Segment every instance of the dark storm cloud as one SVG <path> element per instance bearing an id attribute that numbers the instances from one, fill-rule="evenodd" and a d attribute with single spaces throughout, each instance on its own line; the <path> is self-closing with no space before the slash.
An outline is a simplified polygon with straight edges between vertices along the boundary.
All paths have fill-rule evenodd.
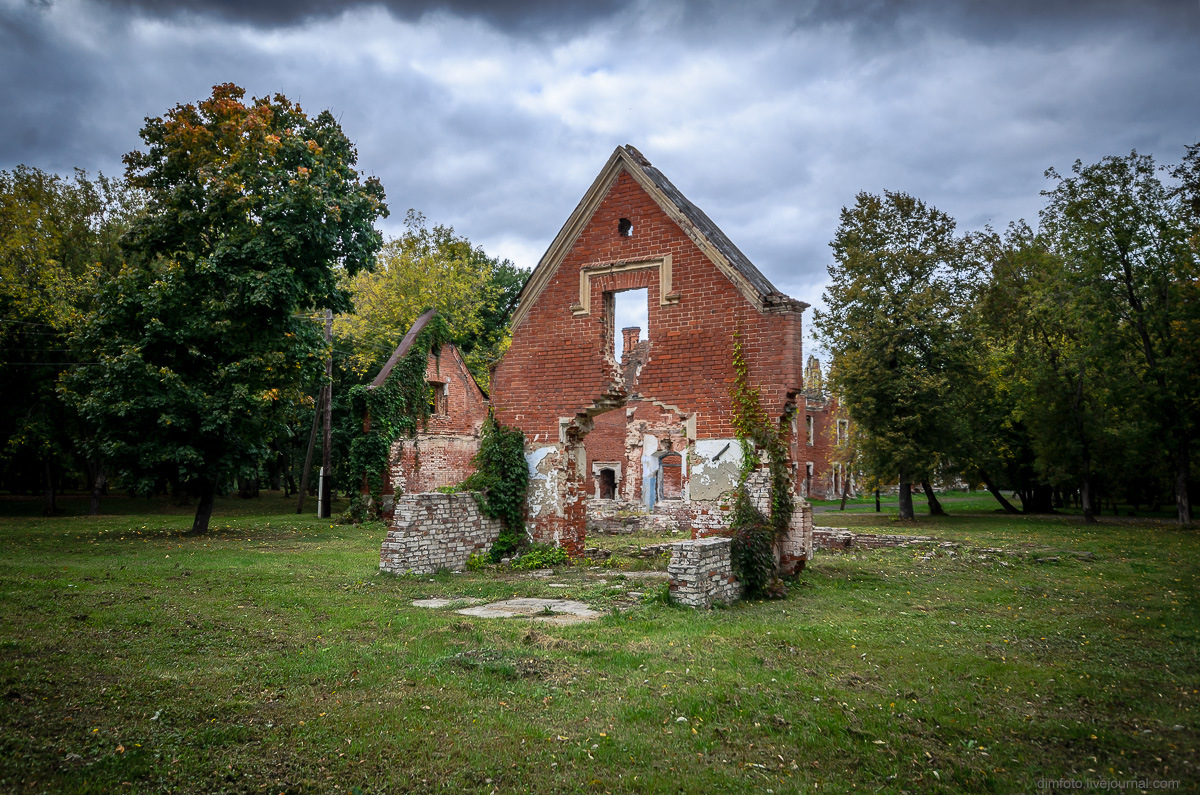
<path id="1" fill-rule="evenodd" d="M 100 93 L 102 88 L 86 56 L 62 50 L 44 30 L 41 4 L 28 4 L 9 13 L 0 10 L 0 74 L 6 76 L 0 82 L 0 107 L 5 109 L 0 115 L 0 153 L 21 152 L 18 162 L 35 163 L 49 170 L 69 172 L 75 165 L 85 165 L 86 121 L 77 113 L 82 98 Z M 0 160 L 0 169 L 15 165 L 6 157 Z"/>
<path id="2" fill-rule="evenodd" d="M 570 27 L 610 15 L 627 5 L 627 0 L 523 0 L 519 2 L 490 2 L 486 0 L 301 0 L 269 0 L 265 3 L 242 0 L 172 0 L 166 3 L 155 0 L 107 0 L 113 7 L 129 9 L 152 16 L 177 18 L 184 15 L 201 15 L 266 27 L 290 25 L 333 17 L 346 11 L 368 7 L 382 7 L 398 18 L 410 21 L 418 20 L 429 14 L 446 13 L 462 17 L 476 17 L 504 30 L 538 31 L 547 28 Z"/>
<path id="3" fill-rule="evenodd" d="M 900 34 L 912 35 L 922 28 L 948 30 L 979 42 L 994 42 L 1018 39 L 1057 39 L 1100 28 L 1149 26 L 1172 30 L 1189 30 L 1194 33 L 1200 28 L 1200 14 L 1196 3 L 1179 0 L 1090 0 L 997 0 L 990 2 L 955 0 L 815 0 L 795 13 L 794 21 L 799 26 L 814 24 L 846 24 L 867 38 L 885 38 Z"/>
<path id="4" fill-rule="evenodd" d="M 65 173 L 73 166 L 119 172 L 121 154 L 137 147 L 142 118 L 206 96 L 215 83 L 235 81 L 255 97 L 280 91 L 312 112 L 330 108 L 359 148 L 359 168 L 382 179 L 393 213 L 384 231 L 398 233 L 407 208 L 421 209 L 432 223 L 449 223 L 490 253 L 533 266 L 616 145 L 633 143 L 714 220 L 782 291 L 817 304 L 839 209 L 861 191 L 904 190 L 948 212 L 966 229 L 1036 218 L 1049 165 L 1065 172 L 1076 157 L 1088 162 L 1135 148 L 1172 163 L 1200 133 L 1193 97 L 1200 95 L 1200 3 L 918 2 L 684 2 L 677 0 L 492 4 L 477 0 L 407 3 L 235 3 L 230 0 L 56 0 L 55 5 L 0 0 L 0 169 L 23 163 Z"/>

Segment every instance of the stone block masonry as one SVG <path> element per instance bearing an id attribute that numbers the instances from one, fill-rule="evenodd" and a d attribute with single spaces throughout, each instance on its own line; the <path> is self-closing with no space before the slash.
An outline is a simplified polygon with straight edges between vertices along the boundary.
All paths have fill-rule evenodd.
<path id="1" fill-rule="evenodd" d="M 444 494 L 440 493 L 421 493 L 401 496 L 396 500 L 394 517 L 381 549 L 380 566 L 382 570 L 400 574 L 429 574 L 441 569 L 462 570 L 473 553 L 486 554 L 498 538 L 503 525 L 501 521 L 483 516 L 473 493 Z"/>
<path id="2" fill-rule="evenodd" d="M 844 550 L 858 548 L 869 549 L 904 546 L 914 543 L 927 543 L 936 540 L 928 536 L 912 536 L 874 533 L 862 533 L 827 527 L 813 527 L 812 544 L 815 548 L 825 550 Z"/>
<path id="3" fill-rule="evenodd" d="M 742 591 L 741 585 L 733 575 L 731 560 L 731 539 L 724 537 L 709 537 L 672 544 L 672 558 L 668 568 L 670 595 L 678 603 L 697 608 L 708 608 L 717 602 L 730 604 L 740 598 Z"/>

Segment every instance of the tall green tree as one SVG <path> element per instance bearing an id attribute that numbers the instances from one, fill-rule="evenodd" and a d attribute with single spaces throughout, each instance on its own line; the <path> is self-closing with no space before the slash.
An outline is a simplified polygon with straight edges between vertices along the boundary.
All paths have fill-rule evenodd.
<path id="1" fill-rule="evenodd" d="M 911 484 L 930 479 L 951 447 L 954 424 L 947 421 L 955 383 L 962 371 L 964 340 L 958 322 L 964 299 L 962 276 L 963 241 L 955 234 L 955 223 L 948 215 L 903 192 L 886 192 L 881 196 L 860 192 L 853 207 L 843 208 L 837 233 L 831 243 L 835 262 L 828 267 L 831 282 L 824 295 L 827 309 L 814 314 L 815 327 L 834 358 L 829 380 L 858 433 L 859 466 L 872 475 L 900 480 L 900 517 L 913 519 Z"/>
<path id="2" fill-rule="evenodd" d="M 1051 242 L 1020 222 L 1011 226 L 1005 236 L 987 235 L 988 279 L 977 306 L 984 345 L 991 369 L 989 378 L 975 390 L 993 390 L 1000 400 L 977 403 L 975 420 L 988 427 L 982 435 L 985 454 L 1000 465 L 1008 486 L 1021 494 L 1026 510 L 1048 507 L 1029 498 L 1047 485 L 1079 490 L 1085 521 L 1095 521 L 1097 491 L 1107 463 L 1119 457 L 1113 443 L 1121 419 L 1116 408 L 1129 400 L 1118 398 L 1122 385 L 1106 358 L 1108 337 L 1090 315 L 1090 301 L 1078 288 L 1063 259 L 1051 250 Z"/>
<path id="3" fill-rule="evenodd" d="M 54 513 L 56 483 L 81 465 L 72 434 L 76 430 L 72 413 L 56 398 L 57 377 L 76 360 L 68 336 L 90 304 L 98 280 L 118 270 L 122 256 L 116 242 L 138 207 L 137 195 L 122 183 L 100 176 L 93 180 L 80 170 L 70 179 L 21 165 L 11 172 L 0 171 L 0 375 L 6 384 L 4 401 L 0 401 L 0 479 L 8 488 L 25 489 L 40 481 L 46 497 L 46 513 Z"/>
<path id="4" fill-rule="evenodd" d="M 353 299 L 354 311 L 335 318 L 335 332 L 342 346 L 348 349 L 350 366 L 363 375 L 378 369 L 425 308 L 435 308 L 448 325 L 450 340 L 458 346 L 477 381 L 486 389 L 490 367 L 506 349 L 509 337 L 507 323 L 528 273 L 506 260 L 494 259 L 446 224 L 429 225 L 424 215 L 412 209 L 406 214 L 404 235 L 385 243 L 379 257 L 379 268 L 350 278 L 347 285 Z"/>
<path id="5" fill-rule="evenodd" d="M 1076 162 L 1069 177 L 1047 171 L 1055 183 L 1041 216 L 1043 230 L 1067 269 L 1092 340 L 1104 344 L 1109 361 L 1125 362 L 1128 379 L 1136 380 L 1146 416 L 1156 418 L 1157 436 L 1165 443 L 1172 463 L 1177 519 L 1182 524 L 1192 519 L 1189 494 L 1191 447 L 1197 431 L 1197 396 L 1200 392 L 1200 349 L 1185 331 L 1196 323 L 1198 307 L 1193 290 L 1200 273 L 1200 257 L 1194 245 L 1194 214 L 1185 183 L 1182 191 L 1173 191 L 1160 180 L 1153 158 L 1134 152 L 1124 157 L 1109 156 L 1091 166 Z M 1187 178 L 1187 162 L 1178 171 Z"/>
<path id="6" fill-rule="evenodd" d="M 176 106 L 163 117 L 148 119 L 140 134 L 147 148 L 126 155 L 128 182 L 146 192 L 147 209 L 125 238 L 125 244 L 145 265 L 126 268 L 103 289 L 99 305 L 77 336 L 81 348 L 94 351 L 98 363 L 80 367 L 64 380 L 82 417 L 94 428 L 93 447 L 123 470 L 142 492 L 170 485 L 200 498 L 192 532 L 206 532 L 218 485 L 257 467 L 286 423 L 285 403 L 300 401 L 328 352 L 317 327 L 303 315 L 321 307 L 345 312 L 352 306 L 338 279 L 370 268 L 382 241 L 373 223 L 387 211 L 379 181 L 359 178 L 354 147 L 328 110 L 312 119 L 283 95 L 243 102 L 244 89 L 224 83 L 202 102 Z"/>

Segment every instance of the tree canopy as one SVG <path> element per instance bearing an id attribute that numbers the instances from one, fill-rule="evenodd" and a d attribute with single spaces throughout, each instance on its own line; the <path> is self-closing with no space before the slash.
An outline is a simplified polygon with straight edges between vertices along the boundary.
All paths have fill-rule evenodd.
<path id="1" fill-rule="evenodd" d="M 458 346 L 477 381 L 486 389 L 490 367 L 508 347 L 507 324 L 528 274 L 507 260 L 494 259 L 446 224 L 429 226 L 424 215 L 412 209 L 406 214 L 404 234 L 384 244 L 377 269 L 347 278 L 346 287 L 352 297 L 354 311 L 337 316 L 334 329 L 341 346 L 348 349 L 350 367 L 362 375 L 378 367 L 401 340 L 418 316 L 427 308 L 434 308 L 447 325 L 449 340 Z"/>
<path id="2" fill-rule="evenodd" d="M 1178 522 L 1191 521 L 1190 465 L 1200 407 L 1200 146 L 1191 146 L 1168 184 L 1152 158 L 1135 153 L 1086 165 L 1078 160 L 1065 178 L 1052 170 L 1038 231 L 1019 221 L 1003 235 L 988 229 L 956 239 L 951 219 L 903 193 L 859 194 L 854 208 L 844 209 L 833 247 L 826 311 L 817 313 L 816 326 L 835 357 L 830 378 L 854 424 L 860 465 L 871 476 L 901 480 L 902 516 L 906 512 L 904 480 L 938 472 L 984 482 L 1004 504 L 999 487 L 1016 490 L 1025 510 L 1049 510 L 1069 492 L 1077 494 L 1086 520 L 1095 519 L 1101 492 L 1137 504 L 1156 504 L 1164 490 L 1174 494 Z"/>
<path id="3" fill-rule="evenodd" d="M 170 486 L 201 498 L 192 531 L 205 532 L 218 482 L 258 463 L 284 422 L 283 405 L 302 401 L 327 351 L 319 331 L 303 314 L 317 308 L 348 310 L 352 304 L 339 279 L 371 267 L 382 240 L 373 223 L 386 213 L 383 189 L 376 179 L 360 179 L 353 146 L 328 110 L 312 119 L 283 95 L 244 102 L 242 88 L 225 83 L 199 104 L 178 105 L 162 117 L 148 119 L 140 134 L 148 149 L 126 155 L 128 182 L 146 193 L 147 205 L 123 241 L 133 260 L 101 291 L 98 307 L 75 337 L 80 348 L 95 352 L 96 363 L 81 366 L 64 380 L 73 402 L 94 433 L 89 444 L 96 454 L 125 472 L 140 492 Z"/>
<path id="4" fill-rule="evenodd" d="M 0 404 L 0 482 L 11 489 L 27 489 L 40 479 L 47 499 L 46 512 L 54 513 L 57 480 L 81 464 L 74 445 L 74 419 L 54 393 L 59 375 L 77 359 L 68 337 L 89 307 L 97 284 L 119 269 L 122 257 L 117 242 L 139 205 L 139 195 L 119 181 L 100 176 L 93 180 L 79 170 L 71 180 L 22 165 L 11 172 L 0 171 L 0 374 L 6 382 L 5 399 Z"/>
<path id="5" fill-rule="evenodd" d="M 890 191 L 881 196 L 860 192 L 853 208 L 844 208 L 832 246 L 835 262 L 829 266 L 831 282 L 825 293 L 826 309 L 815 314 L 814 324 L 834 356 L 829 382 L 858 430 L 860 464 L 870 471 L 900 481 L 902 518 L 912 518 L 910 483 L 928 479 L 950 446 L 952 385 L 960 373 L 964 343 L 956 320 L 962 304 L 963 241 L 955 235 L 954 219 L 907 194 Z"/>

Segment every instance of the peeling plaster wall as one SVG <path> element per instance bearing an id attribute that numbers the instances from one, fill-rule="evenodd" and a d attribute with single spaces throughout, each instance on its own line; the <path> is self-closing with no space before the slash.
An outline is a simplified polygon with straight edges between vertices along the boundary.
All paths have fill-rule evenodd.
<path id="1" fill-rule="evenodd" d="M 543 516 L 562 515 L 559 499 L 562 476 L 560 460 L 562 456 L 561 448 L 557 445 L 549 445 L 532 449 L 525 454 L 529 472 L 528 507 L 530 519 L 537 519 Z"/>
<path id="2" fill-rule="evenodd" d="M 531 483 L 530 534 L 542 540 L 581 544 L 585 531 L 585 494 L 596 492 L 587 461 L 610 461 L 612 453 L 586 454 L 588 435 L 620 422 L 600 415 L 607 411 L 646 421 L 652 428 L 627 427 L 626 455 L 620 498 L 645 501 L 667 437 L 681 456 L 682 504 L 699 499 L 713 504 L 736 484 L 738 452 L 733 448 L 698 474 L 691 468 L 699 456 L 710 458 L 732 438 L 730 386 L 734 379 L 732 351 L 738 333 L 753 384 L 760 389 L 764 408 L 770 416 L 781 416 L 802 388 L 802 307 L 773 294 L 769 300 L 752 298 L 721 270 L 691 234 L 678 224 L 627 171 L 620 171 L 608 184 L 598 184 L 595 208 L 561 250 L 545 261 L 544 280 L 513 329 L 511 347 L 492 375 L 492 403 L 499 421 L 525 431 L 531 455 L 544 445 L 558 440 L 557 475 L 540 465 L 530 468 L 544 476 Z M 648 289 L 647 355 L 631 385 L 612 355 L 611 295 L 617 291 Z M 625 237 L 616 232 L 621 218 L 633 221 L 634 234 Z M 574 439 L 563 436 L 563 418 L 573 427 Z M 678 427 L 668 433 L 657 426 L 671 421 Z M 707 455 L 692 446 L 707 441 Z"/>
<path id="3" fill-rule="evenodd" d="M 742 454 L 740 444 L 737 439 L 700 439 L 694 443 L 692 454 L 689 458 L 688 494 L 692 500 L 711 501 L 720 500 L 722 496 L 736 488 L 738 481 Z"/>

